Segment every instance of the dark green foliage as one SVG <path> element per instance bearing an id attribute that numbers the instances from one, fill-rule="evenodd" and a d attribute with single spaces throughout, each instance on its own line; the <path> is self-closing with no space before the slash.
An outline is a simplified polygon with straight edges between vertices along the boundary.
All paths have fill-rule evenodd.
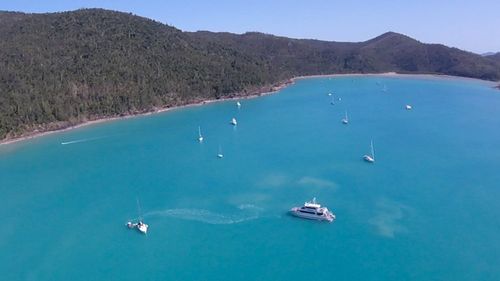
<path id="1" fill-rule="evenodd" d="M 440 45 L 426 45 L 399 34 L 389 33 L 362 43 L 345 43 L 290 39 L 257 33 L 236 34 L 202 32 L 192 33 L 182 32 L 172 27 L 134 15 L 98 9 L 86 9 L 72 12 L 45 14 L 31 14 L 0 12 L 0 139 L 14 137 L 28 131 L 54 129 L 102 117 L 147 112 L 157 108 L 180 105 L 208 99 L 251 94 L 297 75 L 361 72 L 380 72 L 391 71 L 421 73 L 439 73 L 495 80 L 500 78 L 500 62 Z"/>
<path id="2" fill-rule="evenodd" d="M 497 53 L 486 56 L 485 57 L 489 59 L 498 63 L 500 63 L 500 52 L 497 52 Z"/>

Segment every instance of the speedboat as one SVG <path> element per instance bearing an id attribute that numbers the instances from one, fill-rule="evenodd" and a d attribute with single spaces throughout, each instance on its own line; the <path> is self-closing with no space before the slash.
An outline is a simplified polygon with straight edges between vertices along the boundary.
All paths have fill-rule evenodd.
<path id="1" fill-rule="evenodd" d="M 237 122 L 235 118 L 232 118 L 231 122 L 230 123 L 235 126 L 237 125 Z"/>
<path id="2" fill-rule="evenodd" d="M 325 207 L 321 207 L 321 205 L 317 203 L 315 198 L 310 202 L 304 202 L 304 206 L 291 208 L 290 213 L 297 217 L 314 220 L 325 221 L 331 222 L 335 220 L 335 215 L 331 212 Z"/>

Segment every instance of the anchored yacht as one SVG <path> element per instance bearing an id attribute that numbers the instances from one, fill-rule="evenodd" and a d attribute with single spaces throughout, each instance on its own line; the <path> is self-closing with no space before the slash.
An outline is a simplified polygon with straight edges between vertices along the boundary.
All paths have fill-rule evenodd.
<path id="1" fill-rule="evenodd" d="M 347 116 L 347 111 L 345 111 L 345 116 L 342 120 L 343 125 L 344 124 L 348 124 L 349 123 L 348 114 Z"/>
<path id="2" fill-rule="evenodd" d="M 331 212 L 325 207 L 321 207 L 321 205 L 317 203 L 315 198 L 310 202 L 305 202 L 303 207 L 295 207 L 290 210 L 291 214 L 297 217 L 314 220 L 325 221 L 331 222 L 335 219 L 335 215 Z"/>
<path id="3" fill-rule="evenodd" d="M 140 232 L 144 234 L 147 234 L 148 226 L 149 228 L 148 224 L 144 223 L 141 216 L 141 211 L 140 204 L 138 199 L 136 199 L 137 203 L 138 212 L 139 216 L 137 223 L 136 222 L 128 221 L 126 224 L 126 226 L 130 229 L 136 229 Z"/>
<path id="4" fill-rule="evenodd" d="M 131 229 L 135 228 L 141 232 L 141 233 L 146 234 L 149 226 L 146 224 L 141 220 L 140 220 L 136 223 L 130 222 L 132 221 L 127 222 L 127 227 Z"/>
<path id="5" fill-rule="evenodd" d="M 201 128 L 199 125 L 198 132 L 199 130 L 199 135 L 198 139 L 200 143 L 203 142 L 204 139 L 201 132 Z"/>
<path id="6" fill-rule="evenodd" d="M 366 162 L 371 163 L 375 162 L 375 158 L 374 151 L 373 141 L 371 141 L 370 146 L 370 154 L 364 155 L 363 158 Z"/>

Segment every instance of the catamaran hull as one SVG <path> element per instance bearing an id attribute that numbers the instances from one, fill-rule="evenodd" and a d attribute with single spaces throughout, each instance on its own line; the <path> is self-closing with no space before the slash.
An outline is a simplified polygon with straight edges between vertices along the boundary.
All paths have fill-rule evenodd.
<path id="1" fill-rule="evenodd" d="M 335 218 L 335 216 L 334 215 L 329 213 L 328 215 L 319 215 L 304 213 L 299 211 L 298 208 L 293 208 L 290 210 L 290 214 L 297 217 L 307 219 L 320 221 L 324 221 L 333 222 Z"/>

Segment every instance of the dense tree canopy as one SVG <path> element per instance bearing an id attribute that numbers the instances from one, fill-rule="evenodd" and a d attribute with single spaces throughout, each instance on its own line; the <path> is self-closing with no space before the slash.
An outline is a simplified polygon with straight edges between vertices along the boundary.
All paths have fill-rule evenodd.
<path id="1" fill-rule="evenodd" d="M 29 131 L 55 129 L 92 119 L 151 111 L 157 108 L 173 106 L 209 99 L 238 95 L 247 95 L 266 90 L 273 85 L 297 75 L 362 72 L 382 72 L 391 71 L 417 73 L 438 73 L 494 80 L 500 79 L 500 62 L 446 46 L 424 44 L 400 34 L 388 33 L 363 43 L 343 43 L 292 39 L 257 33 L 236 34 L 203 32 L 190 33 L 147 19 L 129 14 L 98 9 L 84 9 L 71 12 L 44 14 L 32 14 L 0 12 L 0 139 L 15 137 Z"/>

